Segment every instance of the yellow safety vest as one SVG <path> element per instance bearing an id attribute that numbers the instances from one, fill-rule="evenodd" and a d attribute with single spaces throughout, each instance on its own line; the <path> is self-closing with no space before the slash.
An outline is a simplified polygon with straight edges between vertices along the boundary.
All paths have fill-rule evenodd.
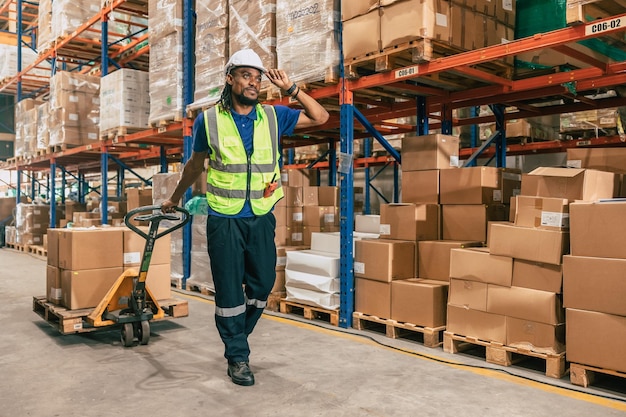
<path id="1" fill-rule="evenodd" d="M 273 106 L 256 105 L 257 118 L 254 122 L 253 153 L 248 157 L 236 125 L 230 112 L 225 110 L 219 105 L 204 111 L 205 129 L 210 150 L 207 180 L 207 202 L 214 211 L 226 215 L 236 215 L 241 211 L 247 199 L 249 199 L 253 213 L 258 216 L 268 213 L 279 199 L 284 196 L 280 176 L 277 117 Z M 267 198 L 263 196 L 265 189 L 271 181 L 276 181 L 278 185 L 273 194 Z"/>

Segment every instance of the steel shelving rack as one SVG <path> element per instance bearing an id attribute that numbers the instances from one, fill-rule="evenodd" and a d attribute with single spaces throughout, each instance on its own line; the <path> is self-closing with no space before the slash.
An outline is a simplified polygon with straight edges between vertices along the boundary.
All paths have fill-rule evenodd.
<path id="1" fill-rule="evenodd" d="M 331 109 L 331 118 L 325 126 L 298 132 L 299 141 L 284 140 L 287 148 L 305 144 L 327 142 L 331 144 L 328 160 L 305 165 L 293 163 L 293 152 L 289 153 L 288 166 L 295 168 L 313 167 L 330 169 L 330 184 L 334 185 L 337 170 L 341 189 L 341 293 L 340 326 L 351 327 L 352 321 L 354 284 L 353 279 L 352 228 L 354 168 L 365 168 L 369 182 L 371 167 L 393 166 L 397 196 L 397 177 L 401 156 L 383 136 L 392 133 L 425 133 L 438 127 L 444 133 L 450 133 L 452 126 L 465 126 L 496 121 L 497 131 L 479 147 L 473 139 L 472 148 L 462 148 L 460 154 L 466 165 L 475 164 L 478 156 L 495 158 L 497 166 L 504 166 L 506 155 L 564 151 L 567 147 L 625 145 L 619 135 L 585 140 L 538 142 L 516 145 L 506 144 L 505 125 L 507 120 L 601 108 L 626 106 L 626 97 L 594 99 L 590 93 L 626 84 L 626 62 L 603 62 L 570 47 L 575 42 L 624 32 L 626 28 L 626 13 L 493 46 L 399 66 L 387 72 L 366 71 L 354 77 L 343 72 L 349 63 L 341 62 L 341 76 L 338 83 L 319 86 L 311 90 L 309 94 Z M 136 163 L 160 165 L 166 171 L 168 161 L 186 162 L 191 154 L 191 118 L 184 117 L 181 121 L 89 145 L 13 162 L 4 168 L 50 171 L 53 179 L 58 166 L 100 170 L 103 184 L 107 184 L 110 155 L 115 155 L 113 164 L 123 169 L 131 169 Z M 103 75 L 111 64 L 124 65 L 146 55 L 150 46 L 131 52 L 108 47 L 106 24 L 109 12 L 129 6 L 133 13 L 145 6 L 145 0 L 114 0 L 71 35 L 59 41 L 54 49 L 40 55 L 36 62 L 24 69 L 13 79 L 0 85 L 0 92 L 13 91 L 20 99 L 24 89 L 31 93 L 43 89 L 42 84 L 28 81 L 27 73 L 45 59 L 55 60 L 58 52 L 72 54 L 72 40 L 93 24 L 101 22 L 103 36 L 98 57 L 79 56 L 86 64 L 78 70 L 90 71 L 98 61 Z M 544 73 L 517 80 L 492 71 L 505 58 L 540 49 L 552 49 L 583 62 L 589 66 L 565 72 Z M 184 0 L 184 105 L 191 104 L 193 80 L 192 57 L 193 45 L 191 0 Z M 353 145 L 355 140 L 366 140 L 366 148 L 372 137 L 388 151 L 388 155 L 354 158 Z M 495 116 L 452 119 L 452 109 L 473 107 L 489 105 Z M 191 236 L 187 227 L 184 232 L 185 278 L 189 276 Z M 391 125 L 385 120 L 416 115 L 417 125 Z M 455 87 L 437 82 L 442 75 L 456 80 Z M 293 105 L 293 101 L 286 97 L 270 101 L 274 104 Z M 567 104 L 544 104 L 554 98 L 567 100 Z M 334 152 L 336 142 L 340 144 L 339 157 Z M 513 107 L 515 111 L 505 111 L 505 106 Z M 22 0 L 16 0 L 20 13 Z M 17 35 L 21 40 L 21 25 Z"/>

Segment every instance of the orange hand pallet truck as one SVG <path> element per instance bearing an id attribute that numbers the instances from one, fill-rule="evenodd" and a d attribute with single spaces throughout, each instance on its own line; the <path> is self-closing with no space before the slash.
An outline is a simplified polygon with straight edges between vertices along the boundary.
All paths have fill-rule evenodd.
<path id="1" fill-rule="evenodd" d="M 119 277 L 98 305 L 87 317 L 87 321 L 95 327 L 101 327 L 121 324 L 121 341 L 124 347 L 133 346 L 136 340 L 142 345 L 148 344 L 150 339 L 150 320 L 163 318 L 164 312 L 146 284 L 146 280 L 152 254 L 156 240 L 182 227 L 189 222 L 191 217 L 188 211 L 179 207 L 174 208 L 177 213 L 162 213 L 159 206 L 144 206 L 132 210 L 127 213 L 124 219 L 126 226 L 139 235 L 146 239 L 145 247 L 138 274 L 136 269 L 128 269 Z M 149 221 L 149 229 L 147 234 L 129 221 Z M 178 222 L 159 233 L 159 224 L 164 220 Z M 148 212 L 150 214 L 136 215 Z"/>

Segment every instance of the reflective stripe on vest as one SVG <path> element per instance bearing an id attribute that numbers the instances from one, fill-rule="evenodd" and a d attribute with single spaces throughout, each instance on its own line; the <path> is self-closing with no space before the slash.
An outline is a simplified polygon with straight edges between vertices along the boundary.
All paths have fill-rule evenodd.
<path id="1" fill-rule="evenodd" d="M 207 138 L 211 152 L 209 156 L 209 168 L 207 176 L 207 200 L 210 207 L 219 213 L 227 215 L 234 215 L 240 212 L 244 205 L 246 198 L 249 198 L 253 212 L 256 216 L 266 214 L 283 195 L 280 176 L 277 120 L 274 107 L 256 105 L 257 118 L 254 122 L 253 145 L 253 153 L 249 158 L 230 112 L 223 109 L 218 105 L 204 112 Z M 278 187 L 270 197 L 263 198 L 264 188 L 273 180 L 278 182 Z"/>

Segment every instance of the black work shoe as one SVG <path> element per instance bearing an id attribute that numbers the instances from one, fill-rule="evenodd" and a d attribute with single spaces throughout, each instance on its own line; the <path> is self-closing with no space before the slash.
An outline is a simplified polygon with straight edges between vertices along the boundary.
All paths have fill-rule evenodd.
<path id="1" fill-rule="evenodd" d="M 248 362 L 229 362 L 228 365 L 227 375 L 231 378 L 232 382 L 238 385 L 245 386 L 251 386 L 255 383 L 254 379 L 254 375 L 250 369 Z"/>

